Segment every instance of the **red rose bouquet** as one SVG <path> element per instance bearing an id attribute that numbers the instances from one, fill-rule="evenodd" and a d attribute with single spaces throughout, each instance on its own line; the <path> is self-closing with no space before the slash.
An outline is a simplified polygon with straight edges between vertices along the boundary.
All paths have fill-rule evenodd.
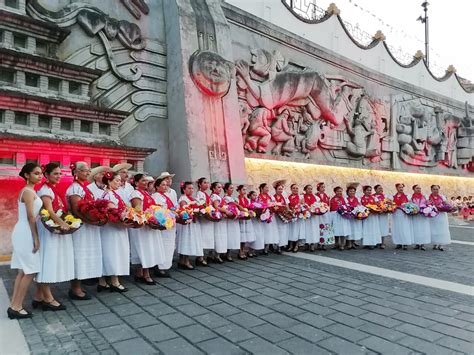
<path id="1" fill-rule="evenodd" d="M 78 210 L 81 215 L 85 217 L 85 222 L 89 222 L 91 224 L 97 225 L 101 226 L 106 224 L 109 220 L 108 213 L 109 209 L 108 207 L 109 201 L 105 200 L 94 200 L 92 201 L 80 200 L 78 204 Z"/>

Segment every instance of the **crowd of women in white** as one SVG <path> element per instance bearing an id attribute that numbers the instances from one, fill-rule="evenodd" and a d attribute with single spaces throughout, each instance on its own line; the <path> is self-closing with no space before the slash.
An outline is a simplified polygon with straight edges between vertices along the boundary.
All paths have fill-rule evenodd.
<path id="1" fill-rule="evenodd" d="M 28 182 L 19 197 L 18 221 L 12 234 L 13 250 L 11 268 L 19 269 L 8 314 L 11 319 L 32 317 L 32 313 L 22 307 L 29 284 L 34 278 L 37 284 L 31 307 L 54 311 L 65 309 L 64 305 L 58 302 L 51 293 L 50 284 L 71 281 L 69 297 L 76 300 L 88 300 L 91 296 L 81 287 L 81 280 L 98 278 L 97 291 L 126 292 L 127 288 L 121 284 L 119 276 L 130 275 L 130 264 L 135 265 L 135 281 L 150 285 L 156 284 L 149 271 L 155 269 L 157 277 L 168 277 L 175 251 L 179 254 L 178 268 L 194 270 L 189 257 L 196 257 L 195 266 L 208 266 L 209 262 L 220 263 L 233 261 L 231 251 L 238 251 L 238 258 L 243 260 L 273 251 L 280 254 L 283 247 L 296 253 L 303 244 L 311 251 L 331 245 L 341 250 L 355 248 L 360 240 L 364 246 L 371 248 L 376 246 L 385 247 L 384 238 L 391 234 L 393 243 L 406 250 L 408 245 L 415 244 L 417 249 L 424 249 L 424 244 L 433 243 L 436 249 L 443 250 L 441 246 L 450 243 L 450 237 L 447 216 L 444 212 L 433 218 L 411 217 L 398 210 L 392 215 L 391 231 L 389 214 L 375 214 L 362 221 L 344 219 L 336 211 L 340 205 L 366 205 L 385 198 L 382 186 L 363 187 L 363 196 L 359 199 L 356 195 L 357 185 L 348 185 L 345 198 L 342 187 L 336 187 L 332 199 L 326 194 L 324 183 L 318 183 L 316 194 L 311 185 L 306 185 L 301 195 L 297 184 L 291 185 L 291 194 L 284 194 L 285 183 L 282 179 L 273 183 L 274 195 L 270 194 L 270 186 L 264 183 L 259 186 L 259 192 L 249 191 L 242 184 L 236 188 L 230 183 L 224 185 L 201 178 L 196 183 L 197 193 L 192 182 L 182 182 L 180 199 L 171 187 L 173 175 L 165 172 L 155 179 L 144 174 L 136 174 L 133 179 L 134 187 L 129 183 L 128 164 L 118 164 L 112 168 L 98 167 L 91 170 L 85 162 L 77 162 L 71 166 L 74 179 L 63 197 L 57 189 L 61 176 L 61 167 L 54 162 L 42 167 L 32 163 L 26 164 L 19 174 Z M 147 228 L 134 229 L 111 223 L 99 227 L 78 212 L 78 203 L 84 199 L 106 199 L 113 207 L 128 206 L 145 209 L 152 205 L 159 205 L 170 209 L 195 203 L 211 205 L 229 218 L 216 223 L 203 219 L 163 231 Z M 234 204 L 240 209 L 248 208 L 255 201 L 262 203 L 277 202 L 283 206 L 294 207 L 301 204 L 311 205 L 319 201 L 328 203 L 331 212 L 287 223 L 276 217 L 264 224 L 257 218 L 246 220 L 232 218 L 225 204 Z M 66 208 L 86 223 L 73 234 L 53 234 L 37 219 L 41 208 L 47 209 L 51 217 L 63 229 L 70 228 L 55 212 Z M 445 201 L 437 185 L 431 186 L 431 196 L 422 196 L 420 187 L 415 184 L 413 196 L 404 195 L 404 184 L 397 184 L 393 201 L 399 205 L 410 200 L 420 205 L 429 201 L 436 205 Z M 36 193 L 34 188 L 43 178 L 47 179 Z"/>

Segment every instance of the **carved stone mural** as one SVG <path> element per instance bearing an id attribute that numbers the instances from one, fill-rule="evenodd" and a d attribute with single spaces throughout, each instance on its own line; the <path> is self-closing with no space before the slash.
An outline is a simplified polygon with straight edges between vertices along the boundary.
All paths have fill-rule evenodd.
<path id="1" fill-rule="evenodd" d="M 231 82 L 231 75 L 233 68 L 233 64 L 229 62 L 216 53 L 209 51 L 198 51 L 191 57 L 190 64 L 190 68 L 191 76 L 196 86 L 204 93 L 210 96 L 222 97 L 228 92 Z"/>

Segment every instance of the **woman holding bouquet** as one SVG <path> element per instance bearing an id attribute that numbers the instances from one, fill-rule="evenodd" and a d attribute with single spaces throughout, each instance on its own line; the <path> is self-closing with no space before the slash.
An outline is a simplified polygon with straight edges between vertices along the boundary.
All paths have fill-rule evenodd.
<path id="1" fill-rule="evenodd" d="M 259 251 L 263 254 L 265 247 L 265 238 L 263 230 L 263 224 L 260 220 L 259 216 L 255 217 L 257 218 L 252 218 L 251 222 L 255 237 L 255 241 L 250 243 L 249 248 L 249 253 L 252 252 L 252 255 L 256 257 L 259 256 L 254 252 Z M 259 204 L 258 203 L 258 195 L 256 191 L 250 191 L 247 196 L 249 203 L 249 209 L 252 209 L 255 203 Z"/>
<path id="2" fill-rule="evenodd" d="M 220 221 L 218 222 L 213 222 L 214 226 L 215 250 L 216 254 L 214 261 L 219 264 L 223 263 L 221 256 L 223 254 L 227 254 L 228 249 L 227 244 L 227 223 L 224 221 Z M 212 207 L 216 210 L 222 213 L 223 216 L 228 213 L 223 207 L 224 203 L 222 198 L 220 195 L 222 191 L 222 184 L 218 182 L 213 182 L 211 185 L 211 189 L 212 193 L 210 197 L 211 199 Z M 227 261 L 233 261 L 231 259 Z"/>
<path id="3" fill-rule="evenodd" d="M 299 193 L 299 188 L 297 184 L 290 185 L 291 193 L 288 197 L 289 204 L 289 208 L 293 211 L 298 219 L 292 223 L 289 224 L 288 231 L 289 250 L 295 253 L 298 252 L 298 246 L 299 240 L 305 239 L 305 230 L 304 219 L 298 218 L 300 213 L 302 212 L 302 202 L 303 198 Z"/>
<path id="4" fill-rule="evenodd" d="M 381 238 L 379 222 L 378 216 L 375 214 L 370 214 L 366 219 L 362 221 L 362 225 L 363 245 L 371 250 L 375 248 L 375 246 L 381 243 Z M 375 198 L 372 194 L 372 187 L 368 185 L 363 186 L 363 192 L 364 194 L 361 199 L 361 204 L 366 207 L 369 204 L 376 204 Z"/>
<path id="5" fill-rule="evenodd" d="M 201 230 L 200 232 L 201 238 L 201 245 L 204 250 L 213 251 L 215 243 L 214 238 L 214 227 L 213 222 L 209 221 L 204 218 L 200 218 L 198 224 Z M 198 191 L 196 195 L 196 201 L 199 206 L 211 206 L 211 201 L 210 196 L 208 192 L 210 184 L 208 180 L 204 177 L 200 177 L 197 182 Z M 208 264 L 204 257 L 198 257 L 196 260 L 196 266 L 208 266 Z"/>
<path id="6" fill-rule="evenodd" d="M 425 250 L 424 244 L 429 244 L 431 240 L 430 221 L 428 217 L 425 217 L 421 211 L 421 209 L 428 206 L 428 201 L 422 193 L 420 185 L 414 185 L 412 188 L 414 192 L 410 200 L 420 208 L 420 212 L 416 215 L 412 217 L 413 235 L 413 241 L 415 245 L 415 249 Z"/>
<path id="7" fill-rule="evenodd" d="M 107 284 L 104 277 L 99 278 L 98 292 L 109 290 L 113 292 L 123 293 L 129 290 L 121 284 L 118 276 L 129 275 L 129 270 L 130 248 L 128 231 L 126 227 L 121 221 L 121 215 L 126 208 L 126 204 L 117 192 L 121 185 L 122 181 L 120 175 L 116 172 L 109 171 L 104 174 L 103 181 L 105 188 L 102 199 L 109 201 L 109 221 L 105 226 L 101 227 L 101 237 L 103 261 L 103 276 L 110 276 L 110 285 Z"/>
<path id="8" fill-rule="evenodd" d="M 148 285 L 155 285 L 156 283 L 150 275 L 150 269 L 164 262 L 165 257 L 161 231 L 146 226 L 141 228 L 129 228 L 130 247 L 134 250 L 131 259 L 132 265 L 139 265 L 136 271 L 135 280 Z M 148 179 L 145 174 L 140 173 L 135 175 L 133 180 L 135 189 L 130 196 L 131 206 L 136 209 L 143 212 L 147 210 L 156 203 L 147 190 Z"/>
<path id="9" fill-rule="evenodd" d="M 429 202 L 439 209 L 439 214 L 436 216 L 430 219 L 430 232 L 431 242 L 433 245 L 433 249 L 437 249 L 441 251 L 444 251 L 443 245 L 447 245 L 451 243 L 451 239 L 448 220 L 448 216 L 446 211 L 442 211 L 443 206 L 447 206 L 447 198 L 439 193 L 440 187 L 439 185 L 431 185 L 431 193 L 429 197 Z"/>
<path id="10" fill-rule="evenodd" d="M 362 228 L 363 221 L 359 219 L 353 218 L 349 220 L 351 228 L 351 234 L 348 236 L 346 245 L 348 249 L 354 249 L 356 248 L 354 244 L 357 241 L 361 240 L 363 236 L 363 226 Z M 355 208 L 361 204 L 356 196 L 356 189 L 359 184 L 357 183 L 355 184 L 348 184 L 346 189 L 347 199 L 348 204 L 353 208 Z"/>
<path id="11" fill-rule="evenodd" d="M 74 177 L 74 180 L 65 193 L 68 200 L 70 209 L 73 215 L 82 219 L 84 224 L 74 235 L 72 239 L 74 246 L 74 260 L 75 280 L 71 282 L 71 288 L 69 292 L 69 298 L 76 300 L 86 300 L 91 298 L 81 287 L 80 280 L 98 278 L 102 276 L 102 250 L 100 232 L 100 228 L 96 226 L 84 216 L 79 213 L 78 208 L 80 201 L 94 201 L 93 193 L 87 188 L 88 182 L 88 178 L 91 171 L 87 163 L 83 162 L 77 162 L 71 166 L 71 172 Z"/>
<path id="12" fill-rule="evenodd" d="M 256 237 L 252 221 L 249 219 L 239 219 L 240 235 L 240 246 L 239 259 L 246 259 L 246 247 L 248 246 L 256 241 Z M 247 197 L 247 191 L 245 185 L 240 185 L 237 187 L 238 197 L 238 205 L 242 212 L 250 212 L 250 201 Z M 253 257 L 257 255 L 253 251 L 249 249 L 248 253 L 248 257 Z"/>
<path id="13" fill-rule="evenodd" d="M 325 250 L 325 245 L 332 245 L 334 242 L 334 226 L 332 220 L 332 214 L 328 212 L 320 216 L 315 220 L 319 222 L 316 226 L 317 227 L 316 232 L 317 232 L 316 237 L 317 239 L 319 235 L 319 245 L 321 250 Z M 326 204 L 329 209 L 330 202 L 330 198 L 325 192 L 325 186 L 324 182 L 319 182 L 317 185 L 317 191 L 316 195 L 317 202 L 321 202 Z"/>
<path id="14" fill-rule="evenodd" d="M 45 228 L 41 222 L 38 222 L 38 229 L 41 247 L 40 252 L 41 265 L 39 273 L 36 277 L 37 289 L 33 299 L 33 308 L 42 307 L 43 310 L 50 310 L 55 311 L 67 308 L 55 300 L 51 292 L 49 284 L 69 281 L 75 279 L 74 262 L 74 253 L 73 238 L 71 234 L 54 234 Z M 62 172 L 58 163 L 50 163 L 42 167 L 46 180 L 37 193 L 43 203 L 43 208 L 47 210 L 50 217 L 63 231 L 68 231 L 70 228 L 67 223 L 58 216 L 67 211 L 67 205 L 65 197 L 57 190 L 57 186 L 60 181 Z"/>
<path id="15" fill-rule="evenodd" d="M 42 172 L 40 166 L 34 163 L 28 163 L 20 170 L 19 176 L 26 180 L 26 185 L 20 193 L 18 201 L 18 220 L 13 230 L 12 239 L 13 250 L 11 264 L 11 269 L 19 269 L 15 280 L 12 298 L 7 313 L 10 319 L 32 318 L 32 314 L 23 308 L 23 303 L 30 284 L 34 276 L 40 269 L 41 260 L 38 252 L 40 245 L 36 221 L 42 206 L 42 202 L 34 190 L 34 186 L 40 182 L 42 177 Z"/>
<path id="16" fill-rule="evenodd" d="M 189 259 L 190 256 L 203 257 L 203 249 L 201 243 L 201 230 L 198 224 L 191 219 L 188 224 L 177 224 L 177 251 L 180 257 L 178 264 L 178 268 L 186 270 L 193 270 L 194 268 Z M 182 208 L 194 205 L 196 200 L 193 197 L 194 191 L 193 182 L 183 182 L 181 188 L 181 196 L 178 201 L 180 207 Z"/>
<path id="17" fill-rule="evenodd" d="M 272 184 L 275 190 L 274 199 L 277 205 L 278 210 L 279 210 L 284 214 L 289 212 L 288 200 L 283 194 L 284 189 L 286 181 L 284 180 L 278 180 Z M 276 251 L 277 255 L 282 253 L 282 247 L 287 247 L 288 243 L 289 223 L 292 222 L 284 221 L 278 216 L 275 221 L 277 227 L 279 240 L 278 247 Z"/>
<path id="18" fill-rule="evenodd" d="M 392 217 L 392 240 L 395 245 L 396 243 L 396 249 L 401 249 L 406 250 L 409 248 L 406 246 L 413 244 L 413 229 L 411 219 L 411 217 L 407 215 L 399 208 L 397 208 Z M 408 197 L 404 192 L 405 185 L 401 183 L 398 183 L 395 185 L 397 192 L 393 197 L 393 201 L 398 207 L 405 203 L 409 201 Z"/>
<path id="19" fill-rule="evenodd" d="M 385 249 L 385 238 L 389 236 L 390 233 L 389 228 L 389 214 L 387 213 L 379 213 L 378 215 L 380 231 L 382 237 L 382 241 L 380 245 L 380 249 Z M 385 197 L 383 187 L 379 184 L 378 184 L 374 186 L 375 193 L 374 196 L 376 202 L 379 203 L 384 201 Z"/>
<path id="20" fill-rule="evenodd" d="M 348 219 L 344 218 L 337 212 L 340 206 L 348 206 L 347 200 L 343 196 L 343 192 L 342 187 L 338 186 L 333 189 L 335 194 L 330 201 L 330 208 L 331 212 L 335 238 L 336 240 L 335 247 L 342 251 L 344 250 L 345 243 L 345 239 L 351 234 L 351 226 Z"/>
<path id="21" fill-rule="evenodd" d="M 315 247 L 320 241 L 320 230 L 319 226 L 322 222 L 324 215 L 313 215 L 308 219 L 303 221 L 303 224 L 302 228 L 304 232 L 303 239 L 305 239 L 305 243 L 309 246 L 311 252 L 315 252 Z M 304 190 L 303 198 L 305 205 L 309 208 L 314 205 L 317 201 L 316 197 L 313 193 L 313 187 L 310 185 L 306 185 L 303 190 Z M 324 243 L 320 248 L 325 248 Z"/>
<path id="22" fill-rule="evenodd" d="M 226 257 L 227 261 L 233 261 L 231 255 L 231 250 L 240 250 L 240 227 L 238 219 L 239 209 L 235 200 L 233 196 L 234 190 L 234 186 L 230 183 L 226 183 L 223 188 L 224 190 L 223 205 L 226 211 L 227 217 L 225 221 L 227 225 L 227 249 L 228 249 Z M 239 259 L 246 259 L 246 256 L 239 255 Z"/>
<path id="23" fill-rule="evenodd" d="M 158 264 L 158 270 L 157 277 L 166 278 L 170 277 L 169 270 L 172 266 L 173 257 L 176 246 L 176 227 L 174 226 L 173 228 L 161 231 L 163 246 L 164 244 L 164 260 Z M 175 210 L 177 207 L 167 193 L 169 189 L 169 185 L 167 179 L 167 177 L 156 178 L 155 185 L 156 192 L 152 196 L 156 204 L 170 210 Z"/>
<path id="24" fill-rule="evenodd" d="M 276 218 L 270 208 L 266 208 L 264 212 L 271 213 L 271 218 L 270 222 L 262 222 L 262 232 L 264 236 L 264 240 L 265 246 L 263 253 L 264 255 L 268 255 L 268 248 L 270 244 L 272 246 L 279 243 L 278 229 L 276 224 L 275 219 Z M 269 187 L 267 183 L 263 183 L 259 185 L 259 195 L 256 201 L 264 206 L 273 206 L 275 202 L 273 198 L 269 193 Z"/>

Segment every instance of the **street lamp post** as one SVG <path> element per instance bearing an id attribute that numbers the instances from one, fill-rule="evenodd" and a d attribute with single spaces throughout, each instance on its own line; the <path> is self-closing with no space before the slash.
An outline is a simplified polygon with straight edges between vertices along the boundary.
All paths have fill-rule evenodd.
<path id="1" fill-rule="evenodd" d="M 420 16 L 417 20 L 422 22 L 420 23 L 424 23 L 425 27 L 425 56 L 426 64 L 429 68 L 429 24 L 427 12 L 429 3 L 425 1 L 420 5 L 423 7 L 424 11 L 424 17 Z"/>

